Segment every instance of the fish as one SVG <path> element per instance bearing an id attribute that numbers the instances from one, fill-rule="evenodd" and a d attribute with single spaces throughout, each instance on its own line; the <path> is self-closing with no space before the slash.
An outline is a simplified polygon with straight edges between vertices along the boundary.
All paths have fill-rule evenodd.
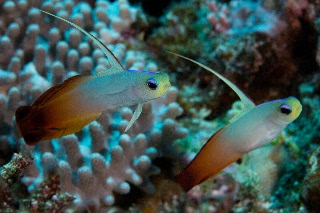
<path id="1" fill-rule="evenodd" d="M 110 68 L 92 75 L 76 75 L 49 89 L 45 92 L 30 106 L 20 106 L 16 111 L 15 115 L 17 125 L 27 145 L 34 145 L 43 140 L 49 140 L 54 139 L 80 131 L 84 126 L 97 119 L 104 111 L 121 107 L 137 105 L 132 117 L 125 130 L 126 132 L 139 117 L 142 111 L 143 103 L 160 97 L 166 94 L 171 85 L 168 74 L 161 72 L 155 72 L 132 70 L 125 70 L 119 61 L 109 49 L 97 38 L 79 26 L 65 19 L 45 11 L 39 9 L 39 11 L 68 23 L 92 39 L 105 54 L 110 64 Z"/>
<path id="2" fill-rule="evenodd" d="M 228 124 L 213 134 L 189 164 L 180 172 L 175 176 L 175 180 L 180 184 L 184 191 L 188 191 L 197 185 L 205 181 L 218 173 L 226 167 L 239 159 L 245 154 L 269 143 L 289 124 L 299 117 L 302 110 L 302 106 L 299 100 L 293 96 L 264 103 L 256 106 L 236 85 L 212 69 L 192 59 L 172 52 L 168 52 L 190 61 L 196 64 L 220 78 L 223 81 L 237 94 L 244 105 L 244 110 L 237 116 L 230 120 Z"/>

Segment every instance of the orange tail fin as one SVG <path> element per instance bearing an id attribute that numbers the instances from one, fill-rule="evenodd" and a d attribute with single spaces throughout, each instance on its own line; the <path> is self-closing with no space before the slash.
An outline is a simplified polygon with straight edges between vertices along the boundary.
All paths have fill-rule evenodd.
<path id="1" fill-rule="evenodd" d="M 184 169 L 176 176 L 175 177 L 176 182 L 178 182 L 183 189 L 187 192 L 188 191 L 196 185 L 196 184 L 193 183 L 193 181 L 195 178 L 191 176 L 193 174 L 189 174 L 189 172 L 185 169 Z"/>
<path id="2" fill-rule="evenodd" d="M 43 129 L 34 126 L 33 122 L 34 118 L 34 115 L 36 115 L 39 107 L 35 106 L 22 106 L 17 109 L 15 114 L 16 118 L 16 122 L 25 141 L 28 145 L 34 145 L 43 138 L 44 133 Z M 37 119 L 37 126 L 41 126 L 41 119 Z"/>
<path id="3" fill-rule="evenodd" d="M 87 124 L 98 117 L 102 112 L 94 112 L 80 116 L 72 114 L 73 108 L 72 99 L 68 95 L 70 91 L 84 83 L 96 77 L 92 75 L 78 75 L 72 77 L 57 85 L 49 89 L 44 93 L 34 102 L 32 106 L 21 106 L 16 111 L 16 121 L 22 135 L 28 145 L 34 145 L 41 140 L 49 140 L 61 137 L 65 135 L 74 133 L 79 131 Z M 75 107 L 76 103 L 74 103 Z"/>
<path id="4" fill-rule="evenodd" d="M 51 125 L 51 121 L 56 117 L 48 117 L 45 109 L 41 106 L 22 106 L 17 109 L 16 114 L 16 121 L 22 135 L 25 141 L 29 145 L 34 145 L 41 140 L 49 140 L 57 138 L 74 133 L 79 131 L 86 125 L 99 117 L 101 113 L 94 113 L 83 117 L 71 123 L 56 124 L 57 126 Z M 53 123 L 57 123 L 54 120 Z"/>

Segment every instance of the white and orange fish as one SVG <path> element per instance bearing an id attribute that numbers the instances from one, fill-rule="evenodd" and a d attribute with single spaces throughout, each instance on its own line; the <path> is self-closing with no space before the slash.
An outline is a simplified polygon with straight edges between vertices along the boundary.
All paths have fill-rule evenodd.
<path id="1" fill-rule="evenodd" d="M 257 106 L 235 85 L 230 81 L 215 71 L 204 65 L 187 57 L 172 53 L 173 54 L 188 60 L 211 72 L 222 80 L 235 91 L 245 106 L 243 113 L 230 121 L 229 124 L 224 127 L 211 136 L 211 137 L 194 158 L 175 178 L 185 191 L 189 190 L 194 186 L 199 184 L 218 173 L 227 166 L 241 158 L 245 154 L 251 151 L 267 144 L 279 134 L 287 125 L 295 120 L 300 114 L 302 110 L 302 106 L 299 101 L 294 97 L 285 98 L 264 103 Z"/>
<path id="2" fill-rule="evenodd" d="M 82 32 L 92 39 L 106 55 L 111 66 L 110 68 L 95 75 L 80 75 L 74 76 L 66 80 L 62 83 L 51 88 L 43 94 L 30 106 L 22 106 L 17 109 L 16 114 L 16 122 L 25 141 L 28 145 L 34 145 L 41 140 L 48 140 L 61 137 L 67 135 L 80 131 L 83 127 L 99 117 L 105 110 L 126 106 L 138 105 L 125 131 L 128 130 L 139 116 L 142 110 L 143 103 L 161 97 L 166 93 L 170 86 L 169 77 L 166 73 L 130 70 L 125 70 L 118 60 L 106 46 L 94 36 L 75 24 L 62 18 L 41 10 L 43 12 L 68 23 Z"/>

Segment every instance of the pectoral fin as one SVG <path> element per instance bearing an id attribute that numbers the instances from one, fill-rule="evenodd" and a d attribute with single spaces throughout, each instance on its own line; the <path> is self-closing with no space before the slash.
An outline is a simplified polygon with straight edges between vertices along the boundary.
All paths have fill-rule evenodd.
<path id="1" fill-rule="evenodd" d="M 138 105 L 128 125 L 125 130 L 125 133 L 128 129 L 129 131 L 129 129 L 133 124 L 139 117 L 142 111 L 143 103 L 142 103 L 138 104 Z"/>

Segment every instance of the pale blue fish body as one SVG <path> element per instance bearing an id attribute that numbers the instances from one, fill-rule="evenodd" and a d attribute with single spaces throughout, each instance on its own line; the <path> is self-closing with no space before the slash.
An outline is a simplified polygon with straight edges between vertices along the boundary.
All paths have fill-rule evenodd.
<path id="1" fill-rule="evenodd" d="M 288 97 L 290 98 L 281 99 L 268 102 L 261 104 L 257 106 L 240 117 L 235 121 L 229 124 L 221 136 L 219 140 L 224 141 L 230 141 L 231 149 L 233 149 L 240 154 L 244 154 L 255 149 L 268 144 L 272 140 L 289 124 L 301 113 L 302 107 L 300 103 L 297 99 L 293 97 Z M 286 106 L 290 107 L 293 115 L 287 115 L 281 112 L 281 108 Z"/>
<path id="2" fill-rule="evenodd" d="M 93 40 L 105 54 L 110 64 L 110 68 L 92 75 L 76 75 L 53 87 L 48 90 L 43 94 L 30 106 L 22 106 L 17 109 L 16 114 L 16 122 L 25 141 L 28 145 L 34 145 L 41 140 L 48 140 L 61 137 L 67 135 L 80 131 L 83 127 L 99 117 L 105 110 L 126 106 L 138 105 L 132 117 L 127 126 L 126 131 L 131 127 L 142 111 L 143 103 L 163 96 L 168 90 L 170 86 L 169 77 L 167 74 L 159 72 L 138 71 L 132 70 L 125 70 L 119 61 L 107 47 L 99 40 L 94 36 L 77 25 L 63 18 L 54 15 L 45 11 L 39 11 L 68 23 L 76 28 Z"/>
<path id="3" fill-rule="evenodd" d="M 290 97 L 272 101 L 256 106 L 239 88 L 230 81 L 212 69 L 198 62 L 186 57 L 173 53 L 178 56 L 186 59 L 209 71 L 221 79 L 231 88 L 235 91 L 245 106 L 243 112 L 231 119 L 228 124 L 217 132 L 213 134 L 195 157 L 176 177 L 176 181 L 179 182 L 183 189 L 187 191 L 196 185 L 201 183 L 219 172 L 227 166 L 241 158 L 245 154 L 251 151 L 267 144 L 279 134 L 287 125 L 295 120 L 300 114 L 302 110 L 302 106 L 299 101 L 294 97 Z"/>
<path id="4" fill-rule="evenodd" d="M 169 78 L 167 74 L 158 72 L 136 71 L 131 70 L 95 78 L 82 84 L 74 90 L 74 94 L 82 94 L 80 95 L 71 95 L 78 99 L 75 103 L 81 103 L 88 106 L 88 111 L 104 111 L 108 109 L 113 109 L 125 106 L 131 106 L 158 98 L 163 95 L 163 91 L 170 87 L 170 83 L 167 79 Z M 149 89 L 147 83 L 148 79 L 153 79 L 157 82 L 160 82 L 156 91 Z"/>

